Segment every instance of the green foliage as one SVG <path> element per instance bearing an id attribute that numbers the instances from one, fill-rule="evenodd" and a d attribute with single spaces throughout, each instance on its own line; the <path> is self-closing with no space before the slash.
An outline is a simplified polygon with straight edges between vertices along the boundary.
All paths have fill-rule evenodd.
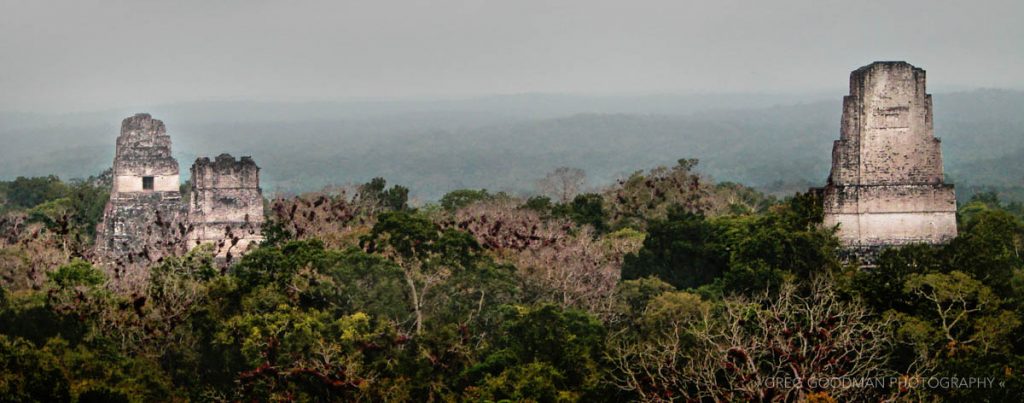
<path id="1" fill-rule="evenodd" d="M 240 384 L 239 397 L 248 400 L 278 400 L 289 396 L 301 400 L 337 400 L 352 399 L 361 394 L 360 386 L 366 382 L 367 371 L 364 367 L 363 352 L 365 344 L 389 342 L 392 337 L 385 328 L 375 327 L 369 316 L 361 313 L 336 317 L 317 310 L 304 310 L 285 305 L 280 305 L 270 311 L 245 313 L 229 320 L 217 335 L 217 344 L 238 345 L 249 369 L 240 373 L 238 377 Z"/>
<path id="2" fill-rule="evenodd" d="M 1002 295 L 1007 296 L 1011 295 L 1010 284 L 1014 272 L 1024 267 L 1020 252 L 1024 246 L 1024 228 L 1016 217 L 1002 210 L 990 210 L 976 213 L 958 230 L 962 233 L 946 249 L 947 256 L 945 258 L 950 269 L 966 272 L 998 291 Z"/>
<path id="3" fill-rule="evenodd" d="M 407 286 L 406 295 L 414 314 L 415 333 L 420 334 L 436 320 L 446 323 L 468 316 L 482 320 L 488 317 L 481 309 L 486 302 L 499 301 L 514 292 L 510 283 L 512 269 L 505 265 L 498 265 L 482 254 L 482 249 L 474 237 L 467 233 L 448 228 L 442 229 L 424 215 L 411 211 L 398 211 L 381 214 L 371 232 L 360 240 L 367 252 L 384 254 L 400 267 Z"/>
<path id="4" fill-rule="evenodd" d="M 63 339 L 55 338 L 47 341 L 43 349 L 52 353 L 59 361 L 64 373 L 72 387 L 72 392 L 80 401 L 82 395 L 90 396 L 105 395 L 118 399 L 127 398 L 128 401 L 141 402 L 175 398 L 178 392 L 165 371 L 160 366 L 158 362 L 143 356 L 133 356 L 117 350 L 115 346 L 96 344 L 84 344 L 72 345 Z"/>
<path id="5" fill-rule="evenodd" d="M 64 240 L 66 252 L 79 256 L 83 255 L 88 244 L 95 235 L 95 229 L 102 217 L 104 207 L 109 197 L 109 186 L 104 186 L 98 178 L 94 177 L 84 180 L 73 180 L 67 183 L 54 176 L 27 178 L 20 177 L 14 181 L 4 183 L 6 203 L 0 208 L 0 212 L 13 209 L 27 210 L 31 221 L 43 223 L 46 227 Z"/>
<path id="6" fill-rule="evenodd" d="M 71 263 L 61 266 L 55 271 L 47 274 L 49 281 L 55 286 L 59 288 L 70 288 L 78 286 L 96 286 L 101 284 L 106 280 L 106 276 L 99 270 L 93 267 L 89 262 L 79 259 L 75 259 Z"/>
<path id="7" fill-rule="evenodd" d="M 478 354 L 469 347 L 483 342 L 484 330 L 498 327 L 498 307 L 514 295 L 511 266 L 495 264 L 482 255 L 478 244 L 469 234 L 440 227 L 421 213 L 406 210 L 381 213 L 373 230 L 362 239 L 366 249 L 330 250 L 317 241 L 290 241 L 278 246 L 265 245 L 247 255 L 222 278 L 214 277 L 210 285 L 210 305 L 195 317 L 194 325 L 207 343 L 191 366 L 203 364 L 202 376 L 194 379 L 226 395 L 245 400 L 271 400 L 289 396 L 307 400 L 404 399 L 414 396 L 460 393 L 445 386 L 441 380 L 456 376 Z M 410 336 L 408 323 L 414 323 L 415 336 Z"/>
<path id="8" fill-rule="evenodd" d="M 630 280 L 624 280 L 618 284 L 616 291 L 616 298 L 620 305 L 619 310 L 625 313 L 627 318 L 639 318 L 646 309 L 649 302 L 653 299 L 666 292 L 674 290 L 673 286 L 653 276 Z"/>
<path id="9" fill-rule="evenodd" d="M 381 248 L 390 250 L 399 256 L 406 259 L 421 259 L 425 258 L 435 251 L 440 237 L 438 226 L 425 216 L 406 211 L 398 211 L 383 214 L 379 217 L 370 234 L 362 239 L 361 243 L 371 252 Z"/>
<path id="10" fill-rule="evenodd" d="M 214 365 L 203 365 L 203 376 L 196 380 L 226 395 L 245 400 L 276 400 L 290 396 L 307 400 L 348 400 L 366 396 L 367 379 L 376 369 L 367 366 L 367 362 L 380 348 L 371 346 L 390 346 L 397 338 L 387 318 L 397 321 L 404 320 L 409 310 L 404 301 L 400 269 L 385 259 L 357 250 L 339 251 L 326 249 L 318 241 L 292 241 L 280 246 L 265 246 L 247 255 L 230 272 L 229 278 L 214 279 L 210 291 L 211 304 L 194 320 L 206 345 L 193 366 L 208 362 Z"/>
<path id="11" fill-rule="evenodd" d="M 699 295 L 682 291 L 667 291 L 651 299 L 640 317 L 640 333 L 641 337 L 649 336 L 658 333 L 673 332 L 683 323 L 701 320 L 712 308 L 711 304 L 702 300 Z"/>
<path id="12" fill-rule="evenodd" d="M 905 282 L 913 275 L 941 272 L 943 268 L 940 253 L 941 249 L 930 245 L 911 245 L 900 248 L 890 248 L 883 251 L 877 259 L 875 267 L 862 269 L 855 272 L 851 287 L 866 303 L 880 312 L 892 309 L 909 310 L 908 302 L 903 293 Z"/>
<path id="13" fill-rule="evenodd" d="M 262 244 L 268 246 L 279 246 L 289 240 L 294 240 L 296 235 L 289 231 L 279 222 L 270 219 L 269 221 L 265 222 L 261 229 L 261 235 L 263 236 L 264 240 Z"/>
<path id="14" fill-rule="evenodd" d="M 401 210 L 408 208 L 408 197 L 409 189 L 405 187 L 397 185 L 393 185 L 390 189 L 386 189 L 386 180 L 382 178 L 377 177 L 359 187 L 359 192 L 360 198 L 375 204 L 385 209 L 394 211 Z"/>
<path id="15" fill-rule="evenodd" d="M 309 241 L 291 241 L 280 247 L 274 247 L 260 248 L 244 256 L 242 260 L 235 266 L 231 270 L 237 279 L 241 290 L 247 292 L 266 286 L 286 287 L 295 275 L 302 269 L 311 265 L 316 266 L 322 265 L 327 255 L 322 243 L 318 241 L 313 240 Z"/>
<path id="16" fill-rule="evenodd" d="M 599 347 L 604 334 L 601 324 L 591 317 L 581 312 L 563 309 L 552 305 L 544 305 L 529 309 L 518 308 L 508 312 L 503 325 L 504 336 L 497 344 L 510 350 L 520 362 L 548 362 L 569 376 L 581 380 L 597 370 L 596 365 L 599 358 Z"/>
<path id="17" fill-rule="evenodd" d="M 484 189 L 479 190 L 465 189 L 460 189 L 445 194 L 440 200 L 441 207 L 447 211 L 452 212 L 474 203 L 492 199 L 494 196 L 490 194 Z"/>
<path id="18" fill-rule="evenodd" d="M 897 332 L 898 336 L 907 342 L 926 363 L 935 366 L 948 375 L 963 376 L 972 376 L 970 372 L 965 372 L 966 367 L 949 364 L 969 357 L 980 358 L 996 353 L 1005 356 L 1011 348 L 1010 341 L 1022 322 L 1019 316 L 1008 310 L 1002 309 L 1002 302 L 992 290 L 981 282 L 962 272 L 954 271 L 947 273 L 914 274 L 908 277 L 904 285 L 904 294 L 912 301 L 913 309 L 909 313 L 894 311 L 889 314 L 897 318 L 902 325 Z"/>
<path id="19" fill-rule="evenodd" d="M 102 219 L 104 209 L 109 197 L 109 187 L 104 185 L 99 179 L 92 177 L 83 181 L 72 181 L 70 185 L 70 193 L 68 197 L 71 201 L 70 206 L 75 213 L 72 220 L 72 225 L 90 238 L 94 237 L 96 227 Z"/>
<path id="20" fill-rule="evenodd" d="M 22 402 L 29 401 L 52 402 L 71 401 L 70 384 L 62 372 L 58 361 L 48 350 L 38 349 L 32 344 L 20 338 L 11 339 L 4 335 L 0 334 L 0 401 L 7 402 Z"/>
<path id="21" fill-rule="evenodd" d="M 776 202 L 774 197 L 768 196 L 752 188 L 737 183 L 729 182 L 721 182 L 714 185 L 711 191 L 710 197 L 714 200 L 726 200 L 727 204 L 727 214 L 732 215 L 746 215 L 764 213 Z"/>
<path id="22" fill-rule="evenodd" d="M 648 235 L 640 251 L 625 256 L 622 271 L 622 280 L 635 279 L 653 275 L 681 289 L 705 287 L 705 292 L 734 292 L 751 293 L 775 289 L 790 275 L 808 278 L 813 272 L 837 270 L 839 263 L 835 253 L 838 244 L 830 229 L 823 229 L 814 223 L 820 222 L 820 208 L 811 207 L 815 200 L 809 195 L 797 195 L 786 203 L 772 208 L 769 212 L 757 215 L 723 216 L 711 219 L 677 208 L 669 210 L 667 219 L 649 221 L 647 225 Z"/>
<path id="23" fill-rule="evenodd" d="M 810 230 L 817 225 L 823 223 L 824 213 L 824 208 L 823 201 L 819 194 L 812 192 L 798 193 L 786 200 L 785 208 L 777 212 L 785 223 L 791 228 L 803 230 Z"/>
<path id="24" fill-rule="evenodd" d="M 46 296 L 39 293 L 27 294 L 23 293 L 7 294 L 7 300 L 0 310 L 0 333 L 13 337 L 25 339 L 37 345 L 41 345 L 51 338 L 60 336 L 70 340 L 80 340 L 86 331 L 86 326 L 76 318 L 67 316 L 53 310 L 46 304 Z"/>
<path id="25" fill-rule="evenodd" d="M 524 204 L 523 203 L 523 208 L 535 211 L 544 215 L 549 214 L 554 207 L 550 198 L 546 196 L 533 196 L 528 198 Z"/>
<path id="26" fill-rule="evenodd" d="M 776 288 L 787 273 L 806 278 L 817 272 L 832 271 L 839 266 L 834 252 L 838 245 L 830 230 L 825 230 L 812 226 L 804 226 L 805 221 L 791 218 L 797 214 L 788 209 L 781 211 L 758 216 L 734 218 L 726 217 L 715 220 L 717 237 L 716 241 L 721 249 L 727 251 L 729 270 L 723 284 L 727 290 L 755 292 Z"/>
<path id="27" fill-rule="evenodd" d="M 171 399 L 175 392 L 169 380 L 156 362 L 140 357 L 129 357 L 118 351 L 99 348 L 90 348 L 83 344 L 72 346 L 64 339 L 54 337 L 39 345 L 17 337 L 12 338 L 0 333 L 0 401 L 81 401 L 103 398 L 99 401 L 147 401 Z"/>
<path id="28" fill-rule="evenodd" d="M 77 402 L 82 403 L 127 403 L 131 401 L 128 395 L 119 391 L 102 386 L 99 386 L 84 392 L 78 395 Z"/>
<path id="29" fill-rule="evenodd" d="M 25 209 L 33 207 L 49 201 L 55 200 L 67 196 L 69 192 L 67 185 L 62 182 L 58 177 L 52 175 L 44 177 L 18 177 L 13 181 L 5 183 L 4 190 L 6 202 L 6 207 L 16 209 Z"/>
<path id="30" fill-rule="evenodd" d="M 480 364 L 468 369 L 463 376 L 478 387 L 476 398 L 493 399 L 520 399 L 584 401 L 596 399 L 601 391 L 602 355 L 605 331 L 601 323 L 581 312 L 563 309 L 552 305 L 542 305 L 531 308 L 511 305 L 505 308 L 499 336 L 491 350 Z"/>
<path id="31" fill-rule="evenodd" d="M 401 269 L 392 262 L 382 257 L 357 250 L 349 250 L 338 253 L 333 251 L 324 266 L 316 267 L 316 271 L 301 277 L 303 290 L 299 297 L 300 305 L 338 314 L 361 311 L 376 317 L 402 320 L 408 313 L 409 309 L 404 303 L 404 282 Z"/>
<path id="32" fill-rule="evenodd" d="M 287 208 L 266 230 L 268 241 L 229 267 L 220 267 L 208 247 L 198 248 L 184 256 L 168 257 L 146 269 L 146 281 L 126 291 L 86 260 L 74 259 L 48 271 L 46 284 L 0 291 L 0 400 L 113 401 L 609 401 L 681 398 L 695 390 L 679 387 L 698 373 L 720 394 L 748 384 L 745 374 L 807 364 L 787 351 L 806 347 L 823 357 L 869 341 L 886 349 L 872 356 L 867 372 L 916 376 L 992 376 L 1009 386 L 987 390 L 913 390 L 919 400 L 1012 400 L 1024 390 L 1018 371 L 1024 366 L 1024 264 L 1020 257 L 1024 232 L 1020 218 L 991 195 L 980 195 L 960 209 L 960 236 L 945 246 L 914 245 L 884 250 L 869 268 L 844 267 L 836 256 L 839 247 L 831 228 L 822 228 L 821 202 L 815 194 L 799 194 L 780 202 L 735 184 L 707 185 L 692 170 L 692 162 L 682 161 L 678 167 L 643 173 L 605 195 L 584 194 L 558 205 L 545 198 L 532 198 L 519 207 L 539 211 L 523 229 L 523 248 L 484 248 L 475 233 L 460 231 L 447 212 L 505 195 L 473 190 L 451 191 L 434 211 L 410 210 L 402 187 L 388 189 L 381 178 L 364 185 L 356 199 L 337 204 L 342 225 L 317 227 L 300 236 L 288 233 Z M 107 195 L 95 181 L 66 183 L 64 192 L 18 212 L 70 244 L 88 245 L 87 228 L 98 218 Z M 26 268 L 37 251 L 22 245 L 1 250 L 5 273 Z M 563 217 L 604 234 L 595 239 L 579 238 Z M 756 365 L 736 373 L 739 351 L 750 354 Z M 839 277 L 838 283 L 819 290 L 811 278 Z M 715 214 L 701 214 L 709 190 Z M 595 294 L 574 301 L 565 291 Z M 611 291 L 620 260 L 621 280 Z M 561 267 L 579 261 L 577 272 Z M 348 242 L 335 242 L 344 228 Z M 627 373 L 641 367 L 658 371 Z"/>
<path id="33" fill-rule="evenodd" d="M 67 198 L 59 198 L 42 203 L 30 209 L 28 213 L 31 221 L 43 223 L 48 228 L 59 233 L 65 233 L 69 231 L 69 217 L 72 213 L 71 199 Z"/>
<path id="34" fill-rule="evenodd" d="M 712 282 L 725 271 L 727 262 L 726 256 L 714 246 L 714 226 L 700 215 L 679 209 L 671 210 L 667 219 L 651 221 L 648 225 L 648 235 L 643 244 L 643 248 L 638 253 L 626 255 L 622 268 L 622 280 L 629 280 L 655 276 L 678 288 L 695 288 Z"/>
<path id="35" fill-rule="evenodd" d="M 572 201 L 563 205 L 559 205 L 553 208 L 553 214 L 557 216 L 562 216 L 570 219 L 578 225 L 589 225 L 599 233 L 607 232 L 609 215 L 604 206 L 604 201 L 602 196 L 597 194 L 590 193 L 585 194 L 577 195 Z"/>
<path id="36" fill-rule="evenodd" d="M 853 274 L 849 287 L 854 294 L 898 324 L 895 335 L 900 343 L 894 350 L 893 368 L 921 367 L 930 369 L 927 375 L 939 377 L 990 377 L 1005 386 L 991 389 L 936 389 L 924 394 L 943 400 L 1011 400 L 1024 390 L 1016 372 L 1024 356 L 1017 333 L 1023 322 L 1019 282 L 1022 265 L 1018 251 L 1021 247 L 1021 221 L 1005 210 L 993 194 L 981 194 L 960 209 L 960 235 L 949 244 L 939 246 L 915 245 L 885 250 L 876 260 L 876 267 L 859 270 Z"/>
<path id="37" fill-rule="evenodd" d="M 361 238 L 361 243 L 369 252 L 380 251 L 386 254 L 392 254 L 406 261 L 417 261 L 427 268 L 452 264 L 464 266 L 472 264 L 479 256 L 481 247 L 471 235 L 451 229 L 442 229 L 428 217 L 412 211 L 397 211 L 382 214 L 368 235 Z"/>
<path id="38" fill-rule="evenodd" d="M 492 401 L 536 401 L 549 402 L 574 401 L 580 399 L 567 391 L 559 391 L 559 385 L 564 383 L 564 376 L 547 362 L 533 362 L 528 364 L 514 366 L 503 371 L 497 375 L 486 378 L 468 394 L 475 400 Z"/>

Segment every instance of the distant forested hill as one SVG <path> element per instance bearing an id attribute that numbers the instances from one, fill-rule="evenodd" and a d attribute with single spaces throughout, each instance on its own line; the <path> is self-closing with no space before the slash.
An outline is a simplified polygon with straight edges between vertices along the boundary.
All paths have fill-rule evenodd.
<path id="1" fill-rule="evenodd" d="M 454 188 L 481 188 L 522 192 L 532 190 L 537 179 L 558 166 L 585 168 L 593 185 L 603 185 L 628 172 L 691 157 L 701 159 L 700 169 L 718 180 L 741 182 L 772 192 L 788 193 L 824 182 L 828 172 L 832 141 L 839 136 L 840 95 L 791 96 L 579 97 L 538 95 L 474 100 L 400 103 L 372 102 L 293 104 L 251 103 L 188 104 L 145 109 L 167 124 L 184 176 L 196 155 L 215 155 L 221 152 L 254 156 L 263 169 L 263 187 L 270 192 L 300 192 L 337 184 L 360 183 L 378 175 L 409 187 L 419 199 L 434 199 Z M 936 135 L 942 138 L 947 173 L 963 190 L 960 195 L 987 187 L 1023 197 L 1024 171 L 1019 164 L 1024 151 L 1024 92 L 994 90 L 934 94 Z M 55 116 L 1 115 L 0 128 L 0 180 L 22 175 L 57 174 L 64 178 L 89 176 L 109 167 L 120 120 L 138 110 Z"/>

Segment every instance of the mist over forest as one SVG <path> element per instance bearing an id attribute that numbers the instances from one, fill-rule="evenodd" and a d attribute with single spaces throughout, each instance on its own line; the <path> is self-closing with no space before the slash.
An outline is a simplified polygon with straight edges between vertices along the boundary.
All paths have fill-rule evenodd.
<path id="1" fill-rule="evenodd" d="M 821 1 L 534 0 L 502 1 L 55 1 L 0 1 L 0 403 L 11 402 L 702 402 L 1013 402 L 1024 396 L 1024 48 L 1024 1 Z"/>
<path id="2" fill-rule="evenodd" d="M 253 156 L 262 169 L 261 182 L 266 194 L 287 194 L 319 190 L 326 186 L 363 183 L 376 176 L 410 188 L 414 199 L 429 202 L 454 189 L 473 188 L 524 194 L 534 192 L 536 181 L 559 165 L 585 169 L 590 187 L 602 187 L 634 171 L 658 165 L 671 165 L 681 158 L 700 158 L 698 170 L 718 181 L 733 181 L 781 196 L 822 184 L 828 175 L 832 142 L 838 138 L 842 93 L 829 94 L 721 94 L 628 96 L 516 95 L 463 99 L 364 100 L 298 103 L 231 101 L 184 103 L 143 108 L 57 115 L 0 114 L 0 180 L 55 174 L 65 179 L 95 175 L 110 166 L 121 119 L 137 112 L 149 112 L 166 123 L 185 181 L 189 167 L 197 156 L 214 156 L 223 152 Z M 1024 200 L 1024 168 L 1018 163 L 1024 155 L 1024 92 L 988 89 L 934 94 L 935 135 L 941 138 L 947 179 L 956 184 L 962 201 L 981 190 L 997 190 L 1005 200 Z"/>

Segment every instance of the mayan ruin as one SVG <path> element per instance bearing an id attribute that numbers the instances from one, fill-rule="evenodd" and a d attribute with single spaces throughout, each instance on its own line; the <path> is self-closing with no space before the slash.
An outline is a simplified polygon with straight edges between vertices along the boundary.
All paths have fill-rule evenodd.
<path id="1" fill-rule="evenodd" d="M 221 154 L 212 161 L 205 157 L 197 159 L 191 169 L 191 197 L 188 216 L 192 228 L 188 240 L 189 247 L 193 248 L 204 243 L 214 243 L 217 256 L 229 260 L 239 255 L 262 240 L 261 227 L 264 218 L 262 200 L 262 194 L 259 184 L 259 168 L 251 157 L 241 157 L 239 161 L 228 154 Z"/>
<path id="2" fill-rule="evenodd" d="M 121 131 L 116 143 L 111 194 L 97 231 L 96 255 L 113 268 L 118 276 L 132 276 L 127 271 L 158 261 L 164 256 L 179 255 L 202 244 L 212 244 L 217 258 L 229 262 L 262 240 L 263 202 L 259 181 L 259 169 L 251 157 L 242 157 L 239 162 L 227 154 L 221 154 L 212 162 L 206 157 L 197 159 L 191 170 L 192 176 L 187 201 L 182 196 L 178 162 L 171 156 L 171 140 L 162 121 L 154 119 L 148 114 L 137 114 L 123 120 Z"/>
<path id="3" fill-rule="evenodd" d="M 821 190 L 824 202 L 825 226 L 838 226 L 838 236 L 842 244 L 850 250 L 871 251 L 886 246 L 895 246 L 916 243 L 944 243 L 957 236 L 954 185 L 944 183 L 940 140 L 933 135 L 932 97 L 926 91 L 926 75 L 924 70 L 903 62 L 876 62 L 852 72 L 850 78 L 850 94 L 844 97 L 840 139 L 834 142 L 831 171 L 826 187 Z"/>

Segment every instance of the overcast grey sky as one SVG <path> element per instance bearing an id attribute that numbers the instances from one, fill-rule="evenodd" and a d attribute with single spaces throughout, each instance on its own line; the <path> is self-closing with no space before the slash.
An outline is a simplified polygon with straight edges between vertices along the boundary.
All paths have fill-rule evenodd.
<path id="1" fill-rule="evenodd" d="M 532 92 L 589 94 L 727 92 L 795 92 L 842 88 L 851 70 L 875 60 L 905 60 L 928 70 L 930 88 L 1024 87 L 1024 1 L 868 0 L 695 1 L 679 0 L 524 0 L 490 1 L 478 0 L 192 1 L 0 0 L 0 110 L 41 111 L 91 110 L 209 99 L 326 100 L 366 97 L 466 96 Z"/>

